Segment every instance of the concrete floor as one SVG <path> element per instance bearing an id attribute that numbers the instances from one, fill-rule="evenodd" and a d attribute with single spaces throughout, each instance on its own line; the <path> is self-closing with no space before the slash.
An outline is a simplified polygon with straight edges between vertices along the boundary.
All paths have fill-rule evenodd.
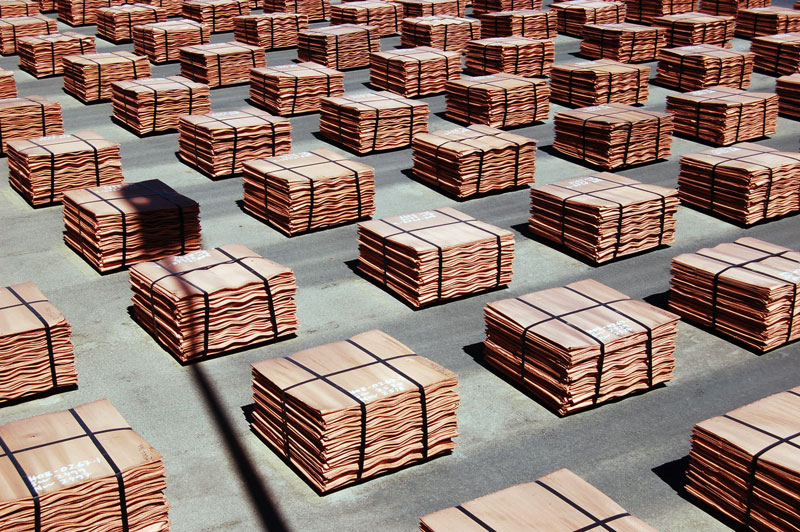
<path id="1" fill-rule="evenodd" d="M 377 169 L 377 218 L 447 206 L 516 232 L 514 279 L 509 287 L 416 312 L 377 286 L 354 274 L 350 266 L 357 255 L 355 224 L 289 239 L 246 214 L 236 205 L 242 194 L 240 178 L 213 182 L 177 160 L 177 133 L 141 139 L 110 121 L 111 103 L 86 106 L 62 91 L 62 78 L 37 80 L 18 69 L 16 56 L 0 58 L 1 67 L 14 70 L 20 95 L 38 94 L 61 102 L 67 133 L 90 128 L 121 144 L 126 181 L 159 178 L 201 204 L 204 247 L 238 242 L 293 268 L 297 276 L 300 331 L 296 338 L 189 366 L 181 366 L 129 317 L 130 291 L 127 272 L 101 276 L 62 242 L 61 207 L 32 209 L 0 178 L 0 280 L 4 286 L 33 279 L 72 324 L 80 388 L 0 409 L 0 421 L 6 422 L 108 397 L 136 430 L 163 454 L 169 474 L 167 492 L 174 532 L 280 530 L 311 531 L 414 531 L 418 516 L 568 467 L 654 527 L 664 531 L 717 531 L 730 529 L 685 495 L 681 484 L 693 424 L 800 383 L 800 362 L 797 343 L 760 356 L 684 321 L 679 327 L 675 379 L 663 388 L 561 419 L 484 367 L 480 358 L 485 303 L 590 277 L 636 297 L 663 304 L 672 256 L 748 235 L 797 249 L 800 245 L 797 215 L 746 229 L 680 206 L 675 245 L 599 267 L 590 266 L 526 234 L 529 198 L 527 188 L 458 203 L 404 175 L 411 166 L 411 149 L 360 158 Z M 344 338 L 372 328 L 382 329 L 424 355 L 457 372 L 461 383 L 460 434 L 454 453 L 321 497 L 250 431 L 243 410 L 250 404 L 250 364 Z M 595 171 L 553 155 L 552 117 L 546 123 L 515 131 L 538 140 L 537 184 L 587 175 Z M 669 160 L 618 172 L 645 182 L 675 187 L 679 155 L 707 148 L 701 144 L 676 137 Z M 294 151 L 331 146 L 318 138 L 318 114 L 292 118 Z M 797 151 L 800 131 L 798 123 L 780 117 L 777 134 L 758 142 L 780 149 Z M 248 87 L 241 86 L 212 90 L 212 109 L 219 112 L 245 107 Z M 430 97 L 430 130 L 454 127 L 443 118 L 444 96 Z M 580 40 L 562 36 L 556 39 L 557 62 L 574 61 Z M 347 92 L 367 90 L 368 70 L 346 72 Z M 647 109 L 664 110 L 667 90 L 652 84 Z M 294 50 L 267 53 L 268 65 L 286 64 L 296 57 Z M 751 90 L 774 91 L 774 78 L 754 73 Z M 178 75 L 179 64 L 153 67 L 153 76 Z M 98 50 L 133 50 L 131 45 L 114 46 L 98 38 Z M 383 50 L 399 46 L 399 36 L 381 40 Z M 218 34 L 213 42 L 232 40 L 231 34 Z M 735 48 L 746 49 L 750 43 L 736 39 Z M 77 30 L 92 35 L 94 25 Z M 4 158 L 0 173 L 8 175 Z"/>

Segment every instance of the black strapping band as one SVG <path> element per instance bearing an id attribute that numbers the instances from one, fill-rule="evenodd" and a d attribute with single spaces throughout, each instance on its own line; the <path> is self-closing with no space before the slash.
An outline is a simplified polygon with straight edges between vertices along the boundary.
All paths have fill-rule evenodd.
<path id="1" fill-rule="evenodd" d="M 22 297 L 9 285 L 6 289 L 13 295 L 41 322 L 44 327 L 50 365 L 51 378 L 54 388 L 58 386 L 56 371 L 56 367 L 50 326 L 41 314 L 33 307 L 31 303 L 27 301 Z"/>

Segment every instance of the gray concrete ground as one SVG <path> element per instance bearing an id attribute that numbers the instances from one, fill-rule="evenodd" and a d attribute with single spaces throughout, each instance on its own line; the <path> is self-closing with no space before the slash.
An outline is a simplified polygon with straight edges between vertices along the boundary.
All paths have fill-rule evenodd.
<path id="1" fill-rule="evenodd" d="M 289 529 L 297 531 L 413 531 L 419 516 L 568 466 L 659 531 L 717 531 L 729 528 L 686 496 L 681 487 L 691 428 L 697 422 L 800 383 L 797 343 L 760 356 L 684 321 L 679 327 L 675 378 L 667 387 L 561 419 L 480 364 L 480 343 L 484 338 L 482 308 L 488 302 L 591 277 L 633 296 L 663 304 L 672 256 L 747 235 L 799 249 L 797 215 L 745 229 L 685 207 L 679 208 L 676 244 L 596 268 L 530 238 L 524 230 L 530 202 L 527 189 L 457 203 L 402 173 L 411 167 L 411 149 L 360 158 L 377 169 L 377 218 L 449 205 L 516 233 L 515 275 L 509 287 L 416 312 L 379 287 L 354 274 L 349 265 L 357 256 L 356 226 L 349 225 L 290 239 L 242 212 L 236 203 L 242 196 L 240 178 L 213 182 L 177 160 L 177 133 L 141 139 L 110 121 L 111 103 L 86 106 L 62 91 L 62 78 L 36 80 L 18 69 L 16 56 L 0 58 L 0 66 L 14 70 L 20 95 L 38 94 L 61 101 L 67 132 L 90 128 L 122 144 L 124 174 L 129 182 L 157 177 L 200 203 L 205 247 L 238 242 L 293 268 L 297 275 L 300 330 L 297 338 L 184 367 L 167 354 L 129 317 L 130 291 L 127 272 L 101 276 L 62 243 L 61 207 L 32 210 L 9 186 L 6 179 L 0 180 L 0 280 L 4 286 L 33 279 L 71 322 L 80 382 L 79 389 L 0 409 L 2 423 L 108 397 L 136 429 L 163 454 L 169 472 L 167 493 L 175 532 L 267 530 L 274 505 Z M 457 372 L 461 383 L 460 432 L 457 449 L 449 455 L 320 497 L 250 431 L 242 408 L 250 404 L 250 364 L 340 339 L 374 328 L 383 329 L 420 353 Z M 537 184 L 587 175 L 595 171 L 552 154 L 552 116 L 546 123 L 516 131 L 539 140 Z M 619 173 L 649 183 L 675 187 L 679 155 L 707 148 L 701 144 L 676 137 L 670 159 Z M 317 137 L 318 114 L 292 118 L 294 151 L 331 146 Z M 211 101 L 215 112 L 246 107 L 247 86 L 212 90 Z M 758 141 L 766 146 L 797 151 L 799 123 L 780 118 L 777 135 Z M 556 39 L 557 62 L 574 61 L 580 40 L 561 36 Z M 429 97 L 431 130 L 453 127 L 442 116 L 444 96 Z M 367 69 L 345 73 L 347 92 L 366 90 Z M 652 85 L 647 109 L 663 110 L 668 90 Z M 297 56 L 294 49 L 267 53 L 268 65 L 286 64 Z M 754 73 L 752 90 L 774 90 L 774 78 Z M 154 76 L 178 74 L 179 64 L 153 67 Z M 132 45 L 113 46 L 98 38 L 98 49 L 132 50 Z M 399 46 L 399 36 L 381 40 L 383 50 Z M 231 34 L 214 35 L 215 43 L 232 39 Z M 748 41 L 735 40 L 736 49 L 748 48 Z M 94 25 L 78 29 L 92 34 Z M 8 175 L 4 158 L 0 173 Z"/>

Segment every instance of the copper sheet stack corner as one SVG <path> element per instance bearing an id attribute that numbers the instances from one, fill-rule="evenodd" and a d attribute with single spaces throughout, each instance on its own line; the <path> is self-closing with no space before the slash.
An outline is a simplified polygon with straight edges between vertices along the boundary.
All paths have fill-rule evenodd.
<path id="1" fill-rule="evenodd" d="M 794 32 L 800 31 L 800 10 L 775 6 L 767 6 L 748 9 L 740 9 L 736 21 L 735 36 L 743 38 L 749 38 Z"/>
<path id="2" fill-rule="evenodd" d="M 55 20 L 42 14 L 37 15 L 13 17 L 0 18 L 0 54 L 5 55 L 17 54 L 18 50 L 18 39 L 28 36 L 34 36 L 53 33 L 57 32 L 57 24 Z"/>
<path id="3" fill-rule="evenodd" d="M 161 8 L 147 4 L 134 3 L 97 9 L 96 13 L 97 35 L 115 44 L 132 41 L 133 36 L 133 26 L 166 21 L 166 11 Z"/>
<path id="4" fill-rule="evenodd" d="M 754 65 L 756 69 L 775 75 L 789 75 L 800 71 L 800 32 L 790 32 L 775 35 L 763 36 L 753 38 L 750 49 L 754 56 Z"/>
<path id="5" fill-rule="evenodd" d="M 271 50 L 297 46 L 300 32 L 309 28 L 308 16 L 301 13 L 262 13 L 238 16 L 234 18 L 234 30 L 235 40 L 241 42 Z"/>
<path id="6" fill-rule="evenodd" d="M 264 108 L 277 115 L 286 116 L 319 111 L 322 97 L 344 96 L 343 73 L 312 62 L 300 63 L 250 69 L 250 99 L 253 104 Z"/>
<path id="7" fill-rule="evenodd" d="M 225 32 L 229 32 L 234 30 L 234 20 L 236 16 L 246 15 L 250 14 L 249 0 L 184 0 L 182 7 L 182 16 L 189 19 L 202 23 L 208 26 L 212 33 Z"/>
<path id="8" fill-rule="evenodd" d="M 63 122 L 60 103 L 56 101 L 51 101 L 41 96 L 33 95 L 32 96 L 0 99 L 0 149 L 0 153 L 7 153 L 7 142 L 14 139 L 25 139 L 53 135 L 59 135 L 64 133 Z"/>
<path id="9" fill-rule="evenodd" d="M 694 12 L 686 12 L 654 18 L 652 25 L 667 28 L 667 47 L 679 47 L 706 44 L 718 45 L 727 48 L 731 48 L 734 35 L 735 18 L 731 16 L 717 16 Z"/>
<path id="10" fill-rule="evenodd" d="M 350 24 L 357 24 L 370 26 L 375 26 L 377 34 L 381 37 L 400 33 L 402 20 L 404 16 L 403 4 L 396 2 L 386 2 L 375 0 L 360 0 L 331 5 L 331 25 Z"/>
<path id="11" fill-rule="evenodd" d="M 17 40 L 17 50 L 19 57 L 19 66 L 23 70 L 38 78 L 63 74 L 63 57 L 70 55 L 76 55 L 96 52 L 95 41 L 94 37 L 70 31 L 66 32 L 24 37 Z"/>
<path id="12" fill-rule="evenodd" d="M 112 99 L 112 82 L 151 77 L 151 71 L 150 64 L 147 57 L 134 54 L 130 52 L 122 51 L 118 52 L 105 52 L 66 56 L 62 59 L 64 74 L 64 89 L 84 103 L 89 103 Z"/>
<path id="13" fill-rule="evenodd" d="M 497 37 L 518 36 L 536 39 L 554 39 L 557 35 L 556 13 L 549 10 L 515 10 L 480 14 L 482 36 L 488 38 Z"/>
<path id="14" fill-rule="evenodd" d="M 0 99 L 16 98 L 17 94 L 16 83 L 13 71 L 0 68 Z"/>
<path id="15" fill-rule="evenodd" d="M 181 75 L 198 82 L 206 84 L 212 88 L 249 82 L 251 69 L 266 66 L 265 50 L 259 47 L 234 41 L 229 42 L 203 44 L 183 47 L 179 49 L 179 57 L 181 65 Z"/>
<path id="16" fill-rule="evenodd" d="M 370 63 L 370 53 L 380 51 L 380 37 L 377 26 L 372 25 L 342 24 L 304 30 L 299 32 L 297 57 L 301 61 L 315 62 L 321 65 L 338 70 L 368 67 Z"/>
<path id="17" fill-rule="evenodd" d="M 566 104 L 581 107 L 613 103 L 630 104 L 645 103 L 649 97 L 649 81 L 650 67 L 646 65 L 636 65 L 618 62 L 608 59 L 599 59 L 591 61 L 582 61 L 554 65 L 551 71 L 551 81 L 550 86 L 552 99 Z"/>
<path id="18" fill-rule="evenodd" d="M 136 80 L 113 82 L 112 87 L 112 105 L 113 117 L 120 123 L 139 135 L 150 133 L 178 130 L 180 115 L 203 114 L 211 112 L 208 85 L 195 82 L 181 76 L 171 76 L 166 78 L 144 78 Z"/>
<path id="19" fill-rule="evenodd" d="M 742 89 L 750 86 L 754 62 L 754 53 L 729 49 L 714 45 L 702 44 L 698 45 L 664 49 L 660 52 L 656 79 L 661 83 L 671 88 L 686 91 L 693 91 L 716 86 L 724 86 Z"/>
<path id="20" fill-rule="evenodd" d="M 418 47 L 414 48 L 403 48 L 371 53 L 370 84 L 377 89 L 389 91 L 409 98 L 443 93 L 446 88 L 446 81 L 453 79 L 459 79 L 461 74 L 461 52 L 445 51 L 429 47 Z"/>
<path id="21" fill-rule="evenodd" d="M 207 25 L 188 19 L 174 19 L 163 22 L 144 24 L 134 26 L 132 36 L 135 53 L 147 56 L 151 63 L 160 64 L 180 60 L 180 48 L 184 47 L 207 44 L 210 42 L 210 31 Z"/>
<path id="22" fill-rule="evenodd" d="M 470 124 L 478 123 L 500 128 L 537 123 L 548 119 L 550 108 L 550 88 L 545 78 L 527 78 L 510 74 L 500 73 L 491 75 L 448 81 L 446 85 L 446 117 L 455 121 Z"/>
<path id="23" fill-rule="evenodd" d="M 465 52 L 469 41 L 481 38 L 480 22 L 474 19 L 447 15 L 434 15 L 430 16 L 403 19 L 401 41 L 403 47 L 411 47 L 426 46 L 448 51 Z"/>
<path id="24" fill-rule="evenodd" d="M 800 121 L 800 73 L 783 76 L 776 80 L 776 92 L 779 98 L 779 111 L 781 115 Z"/>
<path id="25" fill-rule="evenodd" d="M 661 27 L 628 23 L 618 24 L 586 24 L 583 29 L 583 40 L 580 46 L 581 55 L 596 59 L 608 59 L 625 63 L 636 63 L 653 61 L 657 59 L 659 51 L 666 46 L 666 29 Z"/>
<path id="26" fill-rule="evenodd" d="M 496 37 L 469 41 L 466 52 L 466 72 L 472 75 L 481 75 L 499 73 L 506 73 L 519 75 L 525 77 L 548 77 L 554 61 L 554 42 L 550 39 L 539 40 L 522 37 Z"/>
<path id="27" fill-rule="evenodd" d="M 626 2 L 616 1 L 590 0 L 570 0 L 562 2 L 556 2 L 550 5 L 550 9 L 556 13 L 558 33 L 579 37 L 583 37 L 583 27 L 587 24 L 609 24 L 624 23 L 626 16 Z"/>

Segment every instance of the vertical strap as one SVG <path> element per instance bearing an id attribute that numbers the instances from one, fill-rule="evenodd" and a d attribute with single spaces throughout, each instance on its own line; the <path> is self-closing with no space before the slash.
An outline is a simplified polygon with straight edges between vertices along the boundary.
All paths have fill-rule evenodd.
<path id="1" fill-rule="evenodd" d="M 484 529 L 489 532 L 498 532 L 472 513 L 464 508 L 462 505 L 457 505 L 455 508 L 460 511 L 469 518 Z"/>
<path id="2" fill-rule="evenodd" d="M 96 186 L 100 186 L 100 170 L 98 149 L 92 143 L 80 136 L 76 134 L 72 134 L 73 137 L 78 139 L 85 143 L 93 150 L 95 171 L 95 178 Z"/>
<path id="3" fill-rule="evenodd" d="M 273 337 L 277 337 L 278 333 L 277 320 L 274 304 L 274 300 L 269 280 L 254 269 L 243 262 L 242 263 L 242 258 L 237 258 L 232 255 L 220 247 L 215 249 L 226 256 L 263 281 L 267 297 L 268 306 L 273 334 Z"/>
<path id="4" fill-rule="evenodd" d="M 22 297 L 10 285 L 6 289 L 19 300 L 41 323 L 44 328 L 50 366 L 51 379 L 54 387 L 58 387 L 56 368 L 52 338 L 50 326 L 41 314 L 28 302 Z"/>
<path id="5" fill-rule="evenodd" d="M 122 236 L 122 255 L 121 268 L 126 267 L 127 243 L 127 226 L 126 213 L 110 200 L 102 197 L 90 188 L 86 188 L 87 191 L 119 212 L 121 216 Z M 77 214 L 80 221 L 80 213 Z"/>
<path id="6" fill-rule="evenodd" d="M 42 532 L 41 516 L 41 502 L 38 493 L 34 487 L 27 474 L 11 450 L 0 436 L 0 447 L 13 465 L 29 492 L 33 500 L 34 510 L 34 522 L 33 524 L 35 532 Z"/>

